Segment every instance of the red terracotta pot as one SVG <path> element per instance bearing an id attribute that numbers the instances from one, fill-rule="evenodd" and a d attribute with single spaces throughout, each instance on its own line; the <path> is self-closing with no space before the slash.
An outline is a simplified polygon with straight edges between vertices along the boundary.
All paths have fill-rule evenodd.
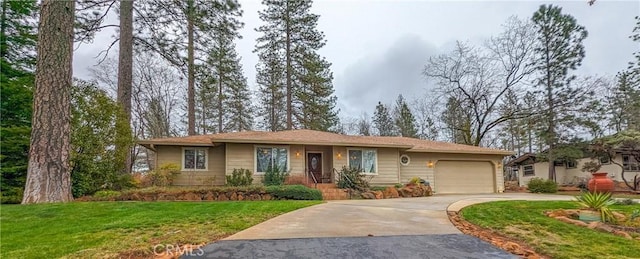
<path id="1" fill-rule="evenodd" d="M 592 178 L 588 181 L 588 188 L 590 192 L 601 192 L 599 193 L 608 192 L 612 192 L 614 189 L 614 182 L 608 177 L 608 173 L 604 172 L 598 172 L 592 174 Z"/>

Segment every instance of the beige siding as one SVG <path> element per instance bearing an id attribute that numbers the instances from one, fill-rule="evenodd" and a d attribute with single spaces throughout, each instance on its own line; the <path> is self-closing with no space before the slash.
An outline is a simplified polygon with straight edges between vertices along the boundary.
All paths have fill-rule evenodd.
<path id="1" fill-rule="evenodd" d="M 400 183 L 406 183 L 414 177 L 418 177 L 427 181 L 432 184 L 434 180 L 434 166 L 429 167 L 429 161 L 434 163 L 433 159 L 433 155 L 429 153 L 401 153 L 401 155 L 408 155 L 410 159 L 410 163 L 407 165 L 400 165 Z"/>
<path id="2" fill-rule="evenodd" d="M 592 161 L 590 158 L 578 159 L 576 168 L 567 168 L 564 166 L 556 166 L 556 179 L 559 184 L 575 185 L 588 180 L 592 177 L 589 172 L 583 172 L 582 169 L 583 165 L 587 162 Z M 520 186 L 526 186 L 529 180 L 535 177 L 538 177 L 544 179 L 548 179 L 548 162 L 539 162 L 535 164 L 535 176 L 520 176 Z M 610 178 L 611 178 L 615 181 L 623 181 L 621 173 L 621 168 L 615 164 L 612 163 L 608 164 L 604 164 L 598 172 L 607 172 Z M 640 176 L 640 172 L 626 172 L 625 177 L 629 180 L 638 175 Z M 618 154 L 613 160 L 619 163 L 622 164 L 622 156 Z M 520 166 L 519 171 L 522 175 L 522 166 Z"/>
<path id="3" fill-rule="evenodd" d="M 217 185 L 223 185 L 225 180 L 224 175 L 224 161 L 225 153 L 224 146 L 220 146 L 216 147 L 207 147 L 207 170 L 199 170 L 195 171 L 183 170 L 179 174 L 174 181 L 174 185 L 208 185 L 212 184 Z M 156 146 L 157 153 L 158 167 L 168 163 L 174 163 L 182 168 L 182 164 L 183 146 Z"/>
<path id="4" fill-rule="evenodd" d="M 377 160 L 378 168 L 377 174 L 372 178 L 370 183 L 374 185 L 386 185 L 398 183 L 399 181 L 398 177 L 399 173 L 399 154 L 398 149 L 386 148 L 377 148 Z"/>
<path id="5" fill-rule="evenodd" d="M 259 146 L 270 146 L 285 147 L 289 148 L 289 162 L 290 172 L 292 175 L 304 173 L 304 150 L 302 145 L 269 145 L 267 144 L 263 145 L 227 143 L 226 174 L 228 175 L 232 174 L 233 170 L 241 168 L 248 169 L 253 172 L 254 184 L 260 184 L 263 178 L 263 174 L 255 172 L 256 168 L 255 155 L 255 148 Z M 300 152 L 300 156 L 296 156 L 296 152 Z"/>
<path id="6" fill-rule="evenodd" d="M 399 154 L 398 149 L 390 148 L 372 148 L 376 150 L 377 156 L 377 174 L 373 175 L 372 176 L 370 183 L 374 185 L 388 185 L 398 183 L 399 167 Z M 343 167 L 348 165 L 348 158 L 347 149 L 358 149 L 362 147 L 333 147 L 333 166 L 336 170 L 340 171 Z M 363 148 L 366 149 L 373 149 L 371 148 Z"/>

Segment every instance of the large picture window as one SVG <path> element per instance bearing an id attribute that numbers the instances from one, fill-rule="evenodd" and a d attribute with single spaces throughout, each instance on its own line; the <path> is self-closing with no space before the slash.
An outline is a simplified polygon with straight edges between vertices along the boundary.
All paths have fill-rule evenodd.
<path id="1" fill-rule="evenodd" d="M 183 170 L 207 170 L 207 148 L 183 148 Z"/>
<path id="2" fill-rule="evenodd" d="M 358 169 L 362 172 L 366 174 L 377 174 L 377 154 L 376 150 L 372 149 L 348 149 L 348 166 L 353 169 Z"/>
<path id="3" fill-rule="evenodd" d="M 266 172 L 270 168 L 276 166 L 281 172 L 288 171 L 289 156 L 289 152 L 288 148 L 284 147 L 256 147 L 256 173 L 262 173 Z"/>
<path id="4" fill-rule="evenodd" d="M 640 166 L 633 156 L 629 155 L 622 155 L 623 161 L 623 166 L 624 170 L 629 171 L 640 171 Z"/>

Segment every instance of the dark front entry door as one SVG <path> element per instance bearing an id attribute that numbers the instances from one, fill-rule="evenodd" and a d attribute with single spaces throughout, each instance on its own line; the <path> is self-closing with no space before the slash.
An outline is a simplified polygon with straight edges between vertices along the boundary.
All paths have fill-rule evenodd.
<path id="1" fill-rule="evenodd" d="M 307 167 L 310 174 L 309 177 L 315 177 L 316 182 L 321 183 L 322 181 L 322 153 L 308 153 L 307 156 Z M 313 181 L 313 179 L 310 180 Z"/>

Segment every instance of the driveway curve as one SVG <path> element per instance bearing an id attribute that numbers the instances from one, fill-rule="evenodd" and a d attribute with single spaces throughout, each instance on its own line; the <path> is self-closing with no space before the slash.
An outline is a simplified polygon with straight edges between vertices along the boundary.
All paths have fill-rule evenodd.
<path id="1" fill-rule="evenodd" d="M 207 245 L 196 255 L 185 254 L 181 258 L 369 258 L 378 259 L 403 258 L 518 258 L 513 255 L 475 237 L 463 234 L 448 220 L 447 211 L 457 211 L 466 206 L 478 203 L 501 200 L 571 200 L 571 196 L 519 194 L 487 194 L 485 195 L 439 195 L 422 198 L 332 201 L 294 211 L 269 220 L 217 242 Z"/>
<path id="2" fill-rule="evenodd" d="M 506 194 L 448 195 L 436 195 L 431 197 L 370 200 L 354 200 L 332 201 L 294 211 L 277 217 L 230 236 L 226 240 L 279 239 L 331 237 L 394 236 L 403 235 L 429 235 L 462 234 L 448 219 L 447 211 L 458 211 L 467 206 L 478 203 L 503 200 L 572 200 L 573 196 L 537 194 L 508 193 Z"/>

